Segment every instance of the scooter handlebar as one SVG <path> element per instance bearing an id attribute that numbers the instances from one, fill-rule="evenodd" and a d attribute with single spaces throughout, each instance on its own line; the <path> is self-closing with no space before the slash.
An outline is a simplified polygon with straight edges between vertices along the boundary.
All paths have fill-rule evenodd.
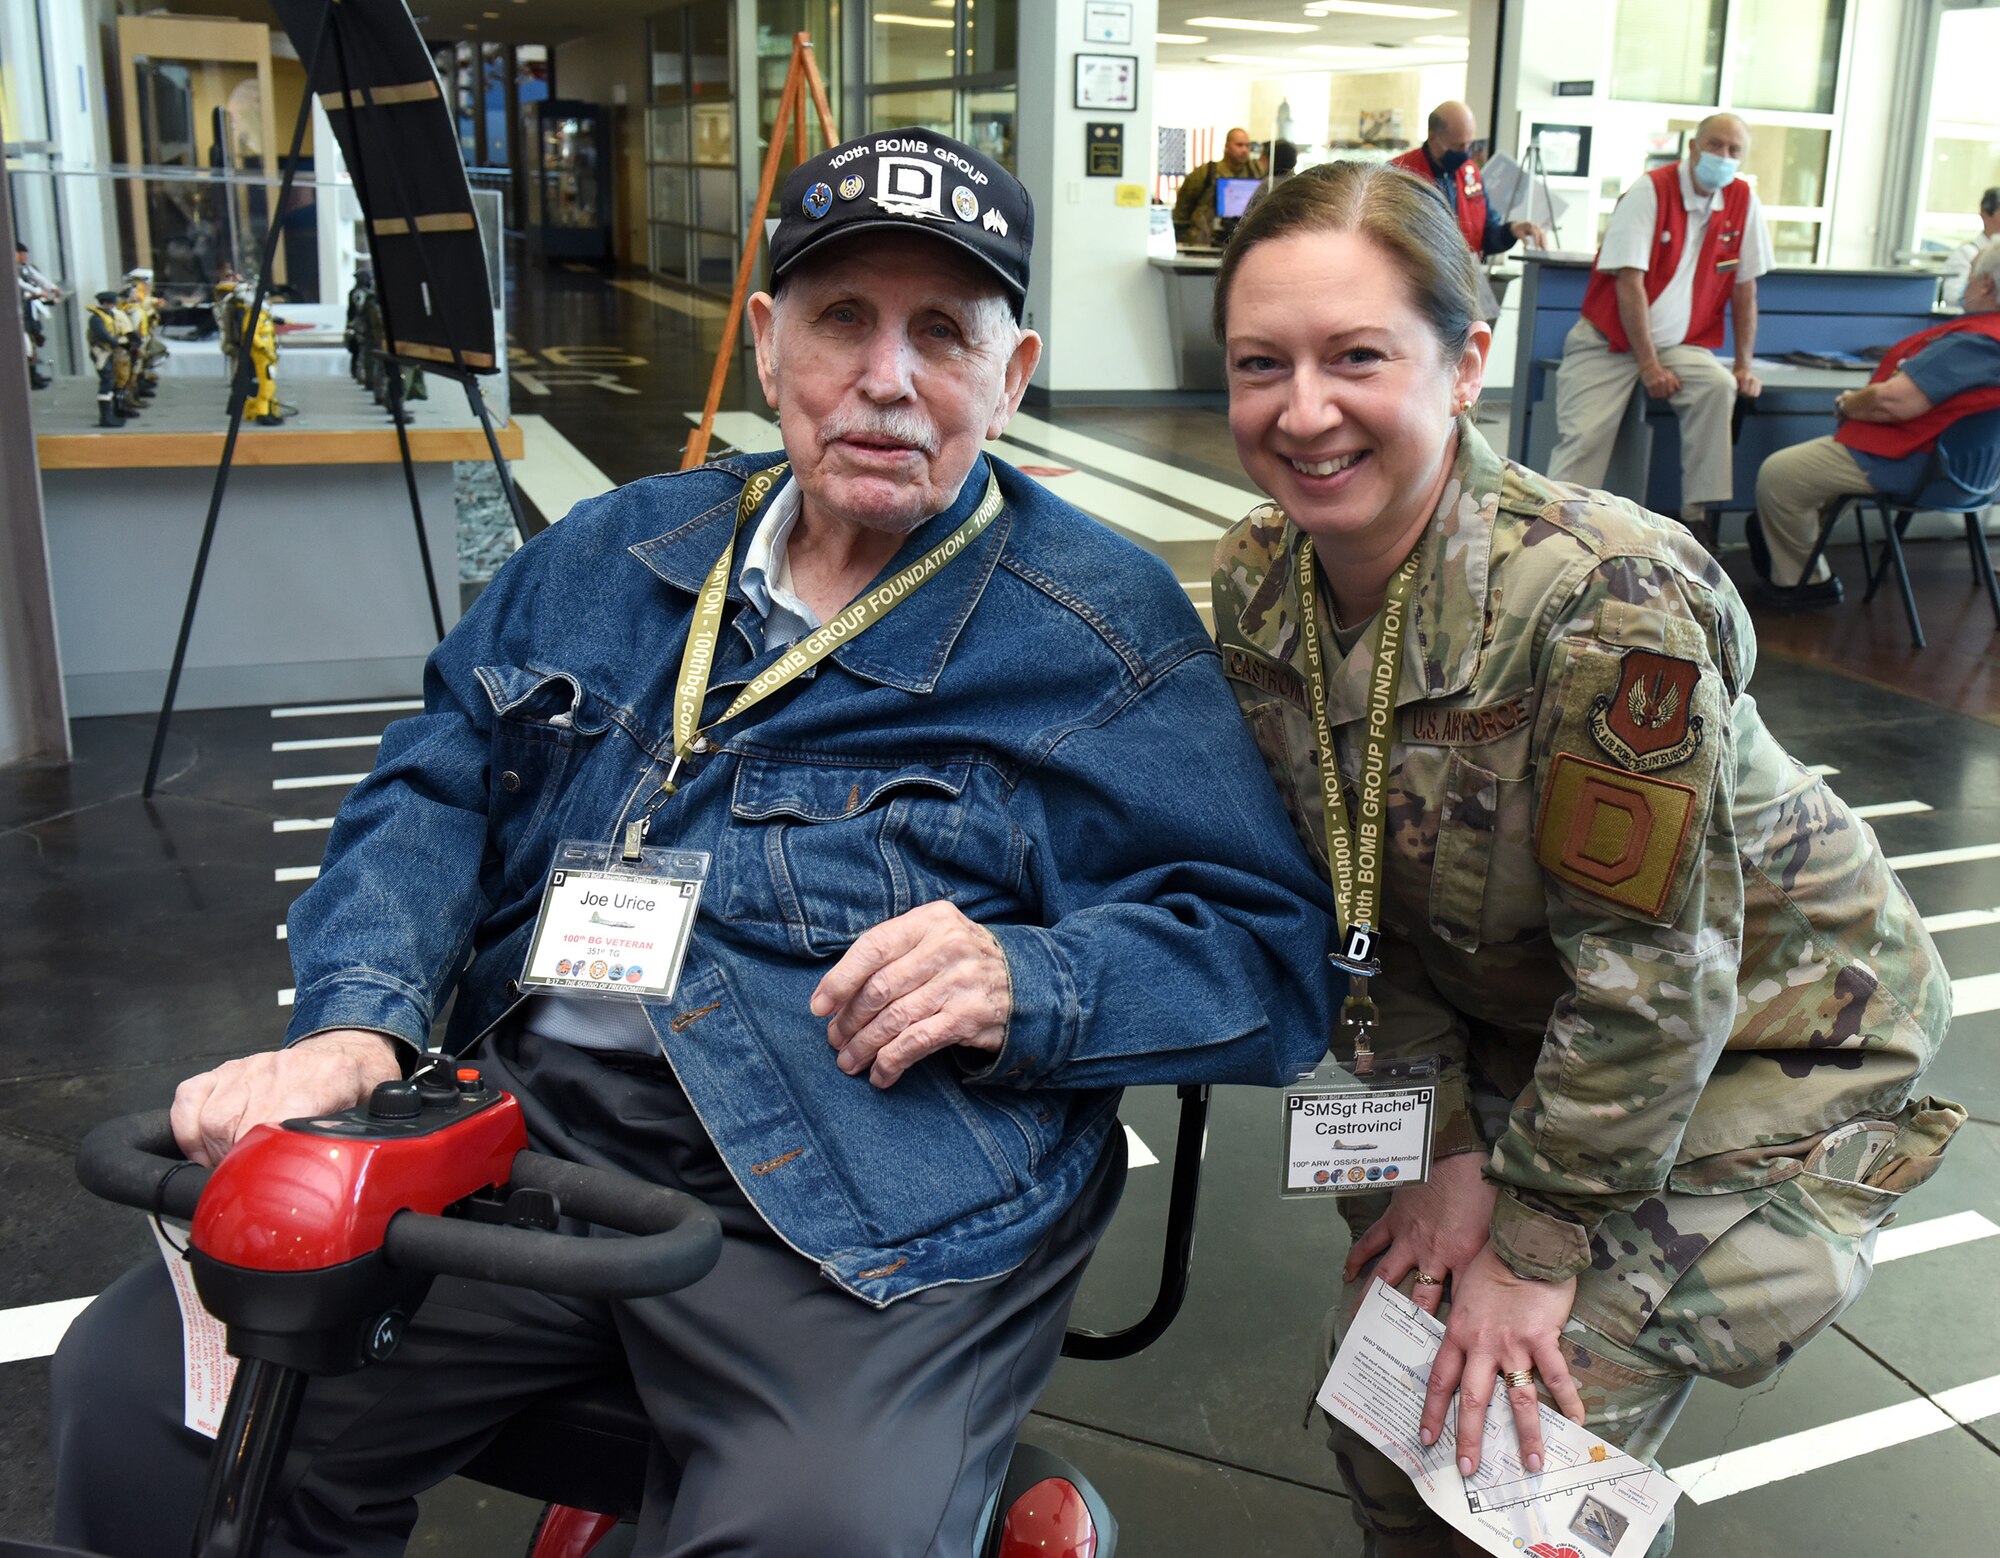
<path id="1" fill-rule="evenodd" d="M 182 1157 L 166 1109 L 118 1117 L 101 1123 L 86 1134 L 77 1153 L 77 1174 L 84 1188 L 102 1198 L 154 1214 L 191 1219 L 211 1171 Z"/>
<path id="2" fill-rule="evenodd" d="M 713 1211 L 692 1195 L 523 1150 L 513 1159 L 511 1186 L 552 1192 L 565 1215 L 633 1236 L 626 1238 L 587 1238 L 540 1229 L 480 1223 L 404 1210 L 389 1221 L 383 1248 L 391 1265 L 594 1299 L 636 1298 L 668 1292 L 691 1284 L 711 1271 L 721 1253 L 722 1231 Z"/>

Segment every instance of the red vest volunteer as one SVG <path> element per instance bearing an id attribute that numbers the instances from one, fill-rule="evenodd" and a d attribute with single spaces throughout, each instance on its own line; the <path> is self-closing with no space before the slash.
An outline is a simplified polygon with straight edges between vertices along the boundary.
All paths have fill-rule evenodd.
<path id="1" fill-rule="evenodd" d="M 1942 400 L 1918 416 L 1899 422 L 1844 421 L 1834 436 L 1839 443 L 1857 452 L 1886 459 L 1900 459 L 1929 452 L 1946 428 L 1965 416 L 2000 407 L 2000 384 L 1965 389 Z M 1905 363 L 1939 340 L 1960 333 L 1972 333 L 2000 344 L 2000 310 L 1970 314 L 1920 332 L 1898 343 L 1883 357 L 1869 383 L 1882 384 Z"/>
<path id="2" fill-rule="evenodd" d="M 1768 243 L 1752 188 L 1738 177 L 1721 190 L 1720 209 L 1693 184 L 1682 162 L 1649 172 L 1654 212 L 1644 266 L 1619 262 L 1638 259 L 1630 233 L 1620 233 L 1619 213 L 1615 212 L 1586 291 L 1581 313 L 1605 336 L 1614 352 L 1632 350 L 1617 307 L 1616 280 L 1619 269 L 1644 268 L 1646 298 L 1655 311 L 1654 345 L 1721 346 L 1730 291 L 1744 270 L 1747 240 L 1751 247 L 1750 277 L 1769 269 Z M 1680 271 L 1689 244 L 1688 192 L 1711 207 L 1701 230 L 1688 284 L 1685 327 L 1674 341 L 1661 337 L 1679 316 L 1679 308 L 1662 306 Z M 1642 191 L 1643 183 L 1620 200 L 1621 212 Z"/>
<path id="3" fill-rule="evenodd" d="M 1506 224 L 1498 221 L 1491 215 L 1479 167 L 1468 158 L 1449 171 L 1431 160 L 1426 144 L 1420 144 L 1391 161 L 1391 165 L 1409 172 L 1436 185 L 1452 206 L 1460 229 L 1475 257 L 1497 254 L 1512 246 L 1517 237 Z"/>

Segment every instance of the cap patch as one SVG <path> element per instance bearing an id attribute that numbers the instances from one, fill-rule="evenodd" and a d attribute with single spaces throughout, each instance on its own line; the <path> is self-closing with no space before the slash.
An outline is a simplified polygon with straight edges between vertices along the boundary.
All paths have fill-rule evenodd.
<path id="1" fill-rule="evenodd" d="M 840 198 L 845 201 L 850 201 L 861 195 L 866 186 L 865 180 L 858 172 L 844 177 L 838 187 Z"/>
<path id="2" fill-rule="evenodd" d="M 910 156 L 884 155 L 877 159 L 878 174 L 874 203 L 893 214 L 922 219 L 945 220 L 943 208 L 943 170 L 938 164 Z"/>
<path id="3" fill-rule="evenodd" d="M 833 192 L 825 182 L 816 182 L 806 192 L 802 201 L 802 209 L 808 217 L 816 220 L 825 216 L 832 205 Z"/>
<path id="4" fill-rule="evenodd" d="M 954 189 L 952 197 L 953 208 L 960 221 L 973 222 L 979 216 L 979 204 L 973 190 L 961 184 Z"/>
<path id="5" fill-rule="evenodd" d="M 996 233 L 999 237 L 1006 237 L 1008 233 L 1008 225 L 1005 218 L 997 208 L 989 207 L 984 216 L 982 225 L 989 231 Z"/>

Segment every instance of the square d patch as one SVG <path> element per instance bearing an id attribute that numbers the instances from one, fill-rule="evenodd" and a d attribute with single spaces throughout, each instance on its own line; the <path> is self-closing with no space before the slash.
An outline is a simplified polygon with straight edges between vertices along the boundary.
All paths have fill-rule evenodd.
<path id="1" fill-rule="evenodd" d="M 1577 889 L 1655 920 L 1661 917 L 1679 878 L 1697 798 L 1692 786 L 1618 769 L 1564 753 L 1558 755 L 1545 791 L 1537 833 L 1536 858 L 1545 870 Z"/>

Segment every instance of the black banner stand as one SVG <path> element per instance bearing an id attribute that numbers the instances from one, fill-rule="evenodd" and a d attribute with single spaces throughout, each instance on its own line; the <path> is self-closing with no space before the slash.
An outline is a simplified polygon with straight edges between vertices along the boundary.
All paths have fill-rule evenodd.
<path id="1" fill-rule="evenodd" d="M 212 492 L 142 788 L 145 799 L 154 793 L 196 612 L 254 373 L 246 334 L 232 382 L 229 425 Z M 355 112 L 362 100 L 353 87 L 342 33 L 340 0 L 325 0 L 309 52 L 304 55 L 306 84 L 276 203 L 271 208 L 249 321 L 254 324 L 265 308 L 268 285 L 315 98 L 315 84 L 324 49 L 330 41 L 341 86 L 341 112 Z M 400 362 L 391 350 L 388 378 L 390 401 L 435 631 L 441 642 L 445 632 L 435 570 L 423 518 L 408 434 Z M 459 348 L 446 315 L 438 315 L 452 361 L 449 370 L 434 365 L 432 371 L 458 379 L 479 422 L 517 530 L 524 541 L 530 535 L 526 519 L 475 375 Z M 385 346 L 399 346 L 376 238 L 379 225 L 358 133 L 347 150 L 382 309 Z M 426 295 L 439 296 L 417 219 L 394 158 L 387 159 L 402 231 L 409 233 Z"/>

